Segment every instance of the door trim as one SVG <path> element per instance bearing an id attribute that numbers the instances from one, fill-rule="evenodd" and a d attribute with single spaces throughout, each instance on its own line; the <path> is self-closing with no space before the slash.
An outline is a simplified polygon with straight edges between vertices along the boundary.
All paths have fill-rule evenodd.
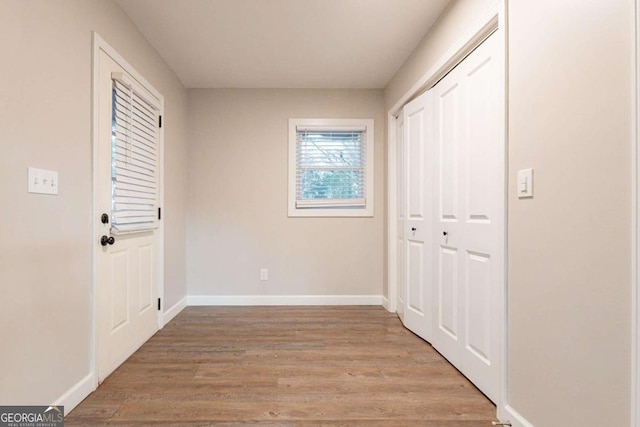
<path id="1" fill-rule="evenodd" d="M 633 15 L 634 35 L 632 58 L 632 81 L 633 99 L 631 123 L 632 143 L 632 169 L 631 173 L 632 177 L 632 216 L 632 242 L 631 246 L 632 266 L 631 276 L 632 280 L 632 302 L 631 349 L 632 355 L 631 376 L 632 380 L 631 401 L 631 426 L 640 427 L 640 386 L 640 280 L 639 276 L 640 264 L 640 255 L 639 251 L 640 241 L 640 185 L 638 181 L 640 177 L 640 132 L 639 128 L 640 120 L 640 55 L 638 51 L 640 47 L 640 0 L 635 0 L 634 5 L 635 11 Z"/>
<path id="2" fill-rule="evenodd" d="M 98 224 L 97 218 L 99 213 L 97 209 L 97 188 L 98 180 L 95 172 L 98 159 L 98 150 L 99 138 L 97 125 L 98 121 L 99 56 L 101 51 L 108 55 L 158 99 L 160 103 L 160 114 L 164 116 L 164 97 L 141 74 L 98 34 L 94 31 L 92 37 L 92 111 L 91 115 L 92 133 L 92 198 L 91 239 L 90 244 L 92 249 L 91 268 L 91 290 L 90 294 L 91 320 L 90 329 L 91 333 L 90 342 L 90 369 L 93 380 L 93 389 L 97 388 L 99 380 L 98 369 L 97 300 L 96 296 L 97 286 L 96 262 L 97 256 L 95 240 Z M 158 296 L 164 304 L 164 220 L 159 220 L 157 230 L 158 244 L 156 256 L 158 261 L 156 273 Z M 164 207 L 164 124 L 159 130 L 159 163 L 160 167 L 159 176 L 159 206 Z M 157 313 L 158 330 L 164 326 L 163 306 Z"/>
<path id="3" fill-rule="evenodd" d="M 507 0 L 499 0 L 459 38 L 447 51 L 387 112 L 387 230 L 388 234 L 387 245 L 387 273 L 389 312 L 397 312 L 397 259 L 398 255 L 395 245 L 397 238 L 397 169 L 396 164 L 397 152 L 395 143 L 396 135 L 397 116 L 405 104 L 433 86 L 488 37 L 495 32 L 503 48 L 504 96 L 503 122 L 501 131 L 505 156 L 504 251 L 504 285 L 502 315 L 502 367 L 500 377 L 500 389 L 497 403 L 497 416 L 502 420 L 510 420 L 514 427 L 528 427 L 532 426 L 508 403 L 508 318 L 507 314 L 508 250 L 508 137 L 507 129 L 508 105 L 508 90 L 507 7 Z"/>

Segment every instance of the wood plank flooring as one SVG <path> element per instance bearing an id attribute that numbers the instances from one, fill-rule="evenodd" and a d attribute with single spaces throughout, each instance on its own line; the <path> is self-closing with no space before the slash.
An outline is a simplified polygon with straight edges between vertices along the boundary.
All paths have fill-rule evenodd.
<path id="1" fill-rule="evenodd" d="M 65 418 L 66 426 L 301 426 L 373 426 L 474 427 L 490 426 L 495 417 L 495 406 L 429 345 L 404 328 L 396 316 L 379 307 L 368 306 L 344 307 L 188 307 L 146 343 Z"/>

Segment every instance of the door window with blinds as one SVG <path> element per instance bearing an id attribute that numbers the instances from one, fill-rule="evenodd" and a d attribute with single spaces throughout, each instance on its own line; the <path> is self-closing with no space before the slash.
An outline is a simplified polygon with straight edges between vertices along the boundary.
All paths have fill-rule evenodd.
<path id="1" fill-rule="evenodd" d="M 374 132 L 372 119 L 289 119 L 289 216 L 373 216 L 373 148 Z"/>
<path id="2" fill-rule="evenodd" d="M 157 100 L 123 73 L 112 73 L 112 148 L 111 179 L 112 183 L 111 230 L 113 234 L 121 234 L 142 232 L 157 228 L 158 222 L 159 185 L 158 181 L 159 153 L 159 116 L 160 106 Z"/>

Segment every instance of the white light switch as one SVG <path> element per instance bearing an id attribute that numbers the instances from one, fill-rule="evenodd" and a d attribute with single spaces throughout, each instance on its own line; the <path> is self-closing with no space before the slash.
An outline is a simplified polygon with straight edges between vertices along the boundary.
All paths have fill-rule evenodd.
<path id="1" fill-rule="evenodd" d="M 28 168 L 28 192 L 31 193 L 45 194 L 58 195 L 58 173 L 59 172 L 34 168 Z"/>
<path id="2" fill-rule="evenodd" d="M 533 198 L 533 169 L 526 169 L 518 171 L 517 188 L 518 198 Z"/>
<path id="3" fill-rule="evenodd" d="M 260 280 L 263 281 L 267 281 L 268 279 L 268 269 L 264 268 L 261 268 L 260 271 Z"/>

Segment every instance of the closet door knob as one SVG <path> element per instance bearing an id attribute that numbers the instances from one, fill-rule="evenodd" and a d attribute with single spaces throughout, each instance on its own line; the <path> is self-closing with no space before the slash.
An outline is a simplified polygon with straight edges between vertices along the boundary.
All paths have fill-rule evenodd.
<path id="1" fill-rule="evenodd" d="M 445 230 L 443 233 L 443 236 L 447 236 L 448 234 L 447 230 L 446 232 Z"/>
<path id="2" fill-rule="evenodd" d="M 418 229 L 416 227 L 412 227 L 411 230 L 411 231 L 415 231 L 414 232 Z"/>

